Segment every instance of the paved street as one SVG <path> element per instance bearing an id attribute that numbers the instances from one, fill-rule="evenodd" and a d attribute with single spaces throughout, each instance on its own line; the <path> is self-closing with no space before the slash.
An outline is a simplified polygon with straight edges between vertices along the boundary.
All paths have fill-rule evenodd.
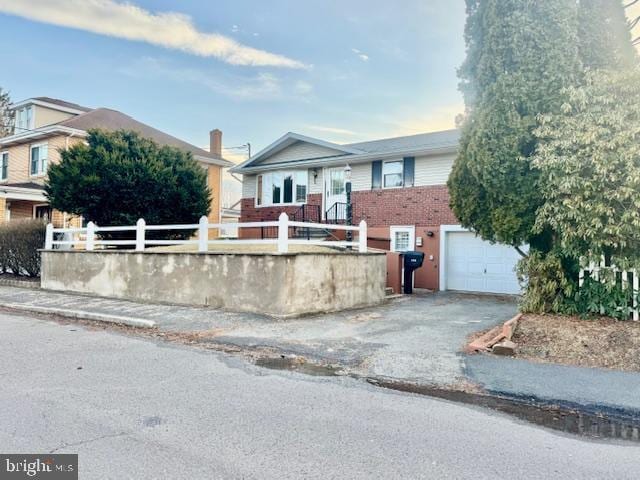
<path id="1" fill-rule="evenodd" d="M 0 314 L 0 444 L 4 451 L 79 453 L 81 478 L 101 479 L 206 478 L 411 478 L 578 478 L 636 478 L 640 448 L 629 443 L 587 441 L 532 426 L 486 410 L 376 388 L 352 379 L 310 377 L 294 373 L 265 370 L 222 355 L 71 325 L 63 325 L 29 316 Z"/>

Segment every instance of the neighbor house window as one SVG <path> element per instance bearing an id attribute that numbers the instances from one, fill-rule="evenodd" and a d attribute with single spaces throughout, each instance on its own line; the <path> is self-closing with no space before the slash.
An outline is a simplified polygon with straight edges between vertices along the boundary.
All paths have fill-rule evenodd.
<path id="1" fill-rule="evenodd" d="M 24 107 L 16 111 L 15 126 L 14 133 L 18 134 L 23 133 L 33 128 L 33 109 L 32 105 L 27 107 Z"/>
<path id="2" fill-rule="evenodd" d="M 300 203 L 306 203 L 307 187 L 307 171 L 279 171 L 277 172 L 266 173 L 257 176 L 257 185 L 256 204 L 260 206 L 267 205 L 282 205 Z"/>
<path id="3" fill-rule="evenodd" d="M 390 161 L 388 162 L 384 162 L 382 167 L 383 181 L 383 185 L 385 188 L 402 187 L 403 185 L 403 161 Z"/>
<path id="4" fill-rule="evenodd" d="M 0 153 L 0 180 L 7 180 L 8 176 L 8 167 L 9 153 L 7 152 L 4 152 Z"/>
<path id="5" fill-rule="evenodd" d="M 48 148 L 48 144 L 32 145 L 31 148 L 31 152 L 30 156 L 31 160 L 30 165 L 31 165 L 30 170 L 31 175 L 44 175 L 46 172 L 47 166 Z"/>

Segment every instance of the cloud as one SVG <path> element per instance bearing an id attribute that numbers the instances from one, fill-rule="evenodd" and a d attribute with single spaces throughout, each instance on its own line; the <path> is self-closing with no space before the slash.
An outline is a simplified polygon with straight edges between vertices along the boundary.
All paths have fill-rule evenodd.
<path id="1" fill-rule="evenodd" d="M 202 32 L 197 29 L 189 16 L 175 12 L 150 12 L 131 3 L 121 3 L 114 0 L 0 0 L 0 12 L 18 16 L 39 22 L 68 27 L 114 37 L 143 42 L 204 57 L 213 57 L 233 65 L 283 67 L 300 69 L 306 67 L 303 63 L 285 56 L 246 46 L 220 34 Z"/>
<path id="2" fill-rule="evenodd" d="M 279 78 L 271 73 L 262 72 L 249 77 L 214 75 L 195 69 L 178 67 L 170 63 L 151 57 L 146 57 L 141 59 L 135 64 L 120 68 L 120 72 L 131 77 L 142 78 L 153 78 L 162 77 L 176 82 L 196 84 L 223 95 L 243 100 L 268 100 L 282 97 L 282 90 Z"/>
<path id="3" fill-rule="evenodd" d="M 401 120 L 388 123 L 393 128 L 390 135 L 409 135 L 437 131 L 452 129 L 456 127 L 455 122 L 456 116 L 464 113 L 464 104 L 462 102 L 453 104 L 440 106 L 429 110 L 426 113 L 417 115 L 413 114 L 405 114 L 399 113 L 394 115 L 393 118 L 405 118 Z"/>
<path id="4" fill-rule="evenodd" d="M 369 56 L 358 49 L 354 48 L 352 48 L 351 51 L 357 55 L 361 60 L 365 62 L 369 60 Z"/>
<path id="5" fill-rule="evenodd" d="M 216 93 L 241 100 L 257 100 L 268 101 L 281 99 L 286 97 L 291 98 L 300 97 L 311 92 L 313 87 L 305 82 L 299 81 L 291 85 L 284 84 L 279 77 L 271 73 L 263 72 L 248 77 L 235 75 L 213 74 L 206 71 L 178 66 L 173 63 L 152 57 L 145 57 L 133 64 L 121 67 L 118 71 L 125 75 L 136 78 L 156 78 L 160 77 L 181 83 L 190 83 L 203 87 Z"/>
<path id="6" fill-rule="evenodd" d="M 316 131 L 326 133 L 350 136 L 354 136 L 359 135 L 355 132 L 350 130 L 334 127 L 329 126 L 313 125 L 305 125 L 305 128 Z"/>

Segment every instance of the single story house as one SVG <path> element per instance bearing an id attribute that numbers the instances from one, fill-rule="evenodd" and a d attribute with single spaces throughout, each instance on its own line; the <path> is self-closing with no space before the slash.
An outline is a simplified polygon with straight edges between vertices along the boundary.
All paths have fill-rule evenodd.
<path id="1" fill-rule="evenodd" d="M 243 175 L 243 187 L 241 205 L 241 222 L 275 221 L 283 210 L 299 221 L 343 223 L 346 215 L 346 176 L 351 176 L 353 224 L 365 220 L 368 225 L 369 246 L 398 252 L 417 250 L 425 253 L 424 266 L 415 272 L 414 285 L 419 288 L 512 294 L 521 291 L 513 268 L 520 257 L 514 248 L 485 242 L 461 226 L 449 206 L 449 196 L 446 184 L 456 156 L 460 134 L 458 129 L 349 144 L 338 144 L 294 133 L 288 133 L 231 171 Z M 240 237 L 265 235 L 260 229 L 246 229 L 240 231 Z"/>
<path id="2" fill-rule="evenodd" d="M 82 219 L 52 210 L 45 196 L 43 187 L 48 165 L 60 161 L 60 151 L 78 142 L 84 142 L 88 129 L 118 130 L 122 129 L 136 131 L 143 137 L 150 138 L 159 144 L 173 146 L 192 153 L 193 157 L 207 173 L 207 181 L 212 193 L 210 223 L 221 223 L 222 169 L 235 165 L 222 157 L 222 132 L 216 128 L 209 133 L 210 146 L 209 151 L 193 145 L 143 123 L 121 112 L 106 108 L 89 108 L 62 100 L 46 97 L 35 97 L 14 104 L 10 107 L 15 113 L 14 133 L 0 139 L 0 223 L 29 218 L 48 218 L 56 227 L 67 226 L 79 226 Z"/>

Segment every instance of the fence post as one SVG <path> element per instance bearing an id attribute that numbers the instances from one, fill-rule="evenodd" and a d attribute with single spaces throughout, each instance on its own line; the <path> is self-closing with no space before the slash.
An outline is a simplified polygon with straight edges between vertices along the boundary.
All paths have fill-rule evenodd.
<path id="1" fill-rule="evenodd" d="M 633 315 L 633 320 L 638 321 L 640 316 L 639 312 L 638 297 L 640 286 L 640 279 L 638 275 L 638 270 L 634 268 L 632 273 L 633 279 L 633 308 L 634 306 Z"/>
<path id="2" fill-rule="evenodd" d="M 45 250 L 49 250 L 53 249 L 53 227 L 52 223 L 48 223 L 46 227 L 45 240 Z"/>
<path id="3" fill-rule="evenodd" d="M 285 212 L 282 212 L 279 217 L 278 222 L 278 253 L 288 253 L 288 216 Z"/>
<path id="4" fill-rule="evenodd" d="M 208 252 L 208 218 L 204 215 L 199 219 L 198 238 L 198 252 Z"/>
<path id="5" fill-rule="evenodd" d="M 145 251 L 145 229 L 146 223 L 144 219 L 140 218 L 136 224 L 136 242 L 135 251 Z"/>
<path id="6" fill-rule="evenodd" d="M 359 224 L 359 252 L 362 253 L 366 253 L 367 251 L 367 225 L 364 219 Z"/>
<path id="7" fill-rule="evenodd" d="M 94 223 L 90 221 L 87 225 L 86 239 L 85 250 L 90 251 L 94 250 L 95 242 L 95 227 L 96 227 Z"/>

